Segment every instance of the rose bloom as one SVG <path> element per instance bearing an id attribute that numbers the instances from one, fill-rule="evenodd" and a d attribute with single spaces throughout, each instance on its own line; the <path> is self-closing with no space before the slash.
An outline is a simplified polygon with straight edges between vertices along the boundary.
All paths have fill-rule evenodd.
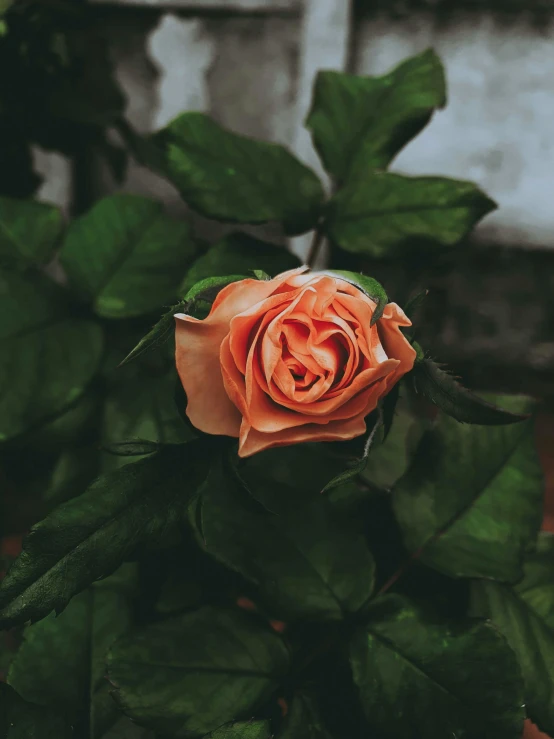
<path id="1" fill-rule="evenodd" d="M 219 292 L 207 317 L 201 320 L 182 314 L 176 314 L 176 366 L 188 399 L 186 412 L 193 425 L 203 432 L 239 438 L 239 456 L 246 457 L 268 448 L 304 442 L 347 440 L 363 434 L 366 429 L 365 417 L 376 408 L 378 402 L 414 364 L 415 352 L 399 329 L 412 323 L 395 303 L 388 303 L 383 315 L 373 327 L 369 326 L 377 304 L 356 287 L 343 279 L 322 273 L 306 273 L 306 266 L 282 274 L 268 281 L 247 279 L 230 284 Z"/>

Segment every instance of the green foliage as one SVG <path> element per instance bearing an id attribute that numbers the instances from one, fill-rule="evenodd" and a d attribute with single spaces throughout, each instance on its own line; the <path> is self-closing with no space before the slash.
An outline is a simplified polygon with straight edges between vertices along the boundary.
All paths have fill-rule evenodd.
<path id="1" fill-rule="evenodd" d="M 203 319 L 222 288 L 246 277 L 263 281 L 300 264 L 287 249 L 235 231 L 212 244 L 195 238 L 188 221 L 169 218 L 159 203 L 134 195 L 118 194 L 90 204 L 82 191 L 73 206 L 80 215 L 65 227 L 59 210 L 27 198 L 38 185 L 31 167 L 31 145 L 60 150 L 71 157 L 85 149 L 108 159 L 114 176 L 123 176 L 127 153 L 172 181 L 193 209 L 215 220 L 244 224 L 274 223 L 291 236 L 315 228 L 315 245 L 328 235 L 335 246 L 335 274 L 374 300 L 373 333 L 381 331 L 388 293 L 372 276 L 359 274 L 344 252 L 390 260 L 430 248 L 438 255 L 464 237 L 494 205 L 474 184 L 438 178 L 411 178 L 382 171 L 445 102 L 444 69 L 430 50 L 378 78 L 359 78 L 335 72 L 320 72 L 307 124 L 334 186 L 328 203 L 318 178 L 284 148 L 228 132 L 201 113 L 184 113 L 153 137 L 142 138 L 122 117 L 123 102 L 107 61 L 94 58 L 102 44 L 88 3 L 30 0 L 1 9 L 0 68 L 11 70 L 0 82 L 0 253 L 0 480 L 3 534 L 29 533 L 17 558 L 18 537 L 1 539 L 0 607 L 1 647 L 0 739 L 40 739 L 341 739 L 445 737 L 519 739 L 526 715 L 554 736 L 553 537 L 537 537 L 542 513 L 542 480 L 526 401 L 502 400 L 499 407 L 471 394 L 426 357 L 411 329 L 404 332 L 418 353 L 415 368 L 366 419 L 366 433 L 349 441 L 297 444 L 238 459 L 237 439 L 205 434 L 191 426 L 174 359 L 175 312 Z M 310 317 L 319 332 L 313 349 L 326 352 L 325 323 L 349 323 L 348 312 Z M 117 128 L 126 151 L 107 142 L 107 128 Z M 428 399 L 440 407 L 438 419 L 430 420 Z M 422 298 L 405 306 L 410 316 Z"/>
<path id="2" fill-rule="evenodd" d="M 331 735 L 324 726 L 319 711 L 316 700 L 312 695 L 304 693 L 299 693 L 294 696 L 289 712 L 282 728 L 278 735 L 278 739 L 330 739 Z"/>
<path id="3" fill-rule="evenodd" d="M 282 222 L 287 233 L 291 235 L 302 233 L 314 227 L 319 217 L 324 195 L 321 184 L 315 174 L 298 160 L 282 146 L 254 140 L 225 130 L 206 115 L 199 113 L 185 113 L 176 118 L 164 129 L 153 137 L 153 141 L 163 150 L 161 170 L 177 186 L 186 202 L 193 208 L 207 217 L 229 222 L 257 224 L 274 221 Z"/>
<path id="4" fill-rule="evenodd" d="M 368 721 L 380 735 L 408 739 L 418 736 L 441 739 L 446 736 L 489 737 L 521 739 L 524 718 L 523 687 L 515 656 L 499 633 L 487 623 L 460 619 L 455 623 L 443 622 L 403 597 L 390 595 L 374 602 L 368 614 L 368 623 L 355 634 L 350 646 L 350 658 L 353 674 Z"/>
<path id="5" fill-rule="evenodd" d="M 131 626 L 130 596 L 134 588 L 133 579 L 134 571 L 132 565 L 127 565 L 112 577 L 95 584 L 74 598 L 59 616 L 51 614 L 39 622 L 25 629 L 23 642 L 10 668 L 8 681 L 24 699 L 40 705 L 56 707 L 60 711 L 70 710 L 76 720 L 81 709 L 87 711 L 91 737 L 102 738 L 120 716 L 109 692 L 109 685 L 105 679 L 105 660 L 108 650 L 117 637 L 124 634 Z"/>
<path id="6" fill-rule="evenodd" d="M 374 172 L 368 169 L 336 194 L 329 204 L 329 216 L 324 229 L 332 241 L 347 251 L 376 258 L 392 258 L 401 256 L 405 251 L 423 243 L 430 247 L 446 247 L 454 245 L 467 235 L 479 220 L 496 207 L 495 203 L 485 195 L 472 183 L 436 177 L 410 177 L 392 173 Z"/>
<path id="7" fill-rule="evenodd" d="M 362 538 L 347 524 L 338 522 L 331 506 L 320 494 L 299 496 L 294 489 L 289 492 L 282 486 L 271 488 L 273 480 L 267 479 L 263 488 L 255 487 L 255 500 L 219 467 L 214 466 L 210 472 L 197 503 L 196 521 L 201 517 L 201 535 L 206 552 L 258 585 L 261 595 L 275 614 L 287 619 L 302 617 L 321 620 L 338 620 L 357 610 L 371 597 L 374 575 L 374 561 Z"/>
<path id="8" fill-rule="evenodd" d="M 206 278 L 234 274 L 242 274 L 247 275 L 251 269 L 260 269 L 266 272 L 272 277 L 279 273 L 292 269 L 300 265 L 299 260 L 287 250 L 268 243 L 241 232 L 234 232 L 212 246 L 191 265 L 181 286 L 181 293 L 186 294 L 194 284 Z"/>
<path id="9" fill-rule="evenodd" d="M 162 305 L 175 299 L 181 277 L 195 252 L 188 224 L 165 217 L 161 204 L 141 197 L 121 194 L 101 200 L 85 215 L 73 222 L 68 230 L 60 256 L 62 264 L 74 289 L 91 300 L 98 315 L 108 318 L 129 318 L 153 312 Z"/>
<path id="10" fill-rule="evenodd" d="M 61 412 L 81 396 L 89 384 L 99 365 L 102 349 L 102 332 L 99 326 L 90 320 L 73 317 L 62 290 L 39 274 L 24 275 L 16 272 L 2 272 L 0 278 L 0 386 L 11 389 L 0 398 L 0 442 L 16 437 Z"/>
<path id="11" fill-rule="evenodd" d="M 315 146 L 321 157 L 327 171 L 339 182 L 354 179 L 362 169 L 384 169 L 402 148 L 427 125 L 435 109 L 443 107 L 447 101 L 443 68 L 440 60 L 431 49 L 421 54 L 402 63 L 391 72 L 381 77 L 362 77 L 331 71 L 319 72 L 315 82 L 312 106 L 305 125 L 311 130 Z"/>
<path id="12" fill-rule="evenodd" d="M 73 727 L 66 718 L 49 709 L 25 702 L 11 687 L 0 682 L 0 738 L 5 739 L 73 739 Z"/>
<path id="13" fill-rule="evenodd" d="M 197 441 L 176 448 L 172 447 L 99 478 L 85 493 L 57 508 L 31 530 L 24 543 L 24 550 L 0 586 L 0 622 L 4 627 L 41 619 L 53 610 L 60 613 L 72 597 L 97 579 L 109 575 L 140 546 L 149 541 L 159 541 L 170 534 L 173 527 L 178 526 L 190 501 L 206 473 L 210 460 L 205 456 L 203 442 Z"/>
<path id="14" fill-rule="evenodd" d="M 432 360 L 425 358 L 416 363 L 411 376 L 415 391 L 439 407 L 443 411 L 460 422 L 487 425 L 495 425 L 515 423 L 529 417 L 521 414 L 515 414 L 492 405 L 465 388 L 450 374 L 442 369 Z"/>
<path id="15" fill-rule="evenodd" d="M 21 265 L 25 266 L 46 264 L 52 257 L 63 230 L 63 222 L 61 213 L 57 208 L 33 201 L 19 200 L 8 198 L 0 198 L 0 263 Z"/>
<path id="16" fill-rule="evenodd" d="M 250 615 L 235 611 L 207 607 L 188 614 L 155 624 L 144 630 L 121 640 L 111 649 L 108 660 L 109 677 L 116 689 L 115 696 L 119 706 L 133 719 L 160 732 L 176 737 L 201 736 L 239 715 L 250 712 L 271 695 L 289 669 L 289 653 L 282 639 Z"/>
<path id="17" fill-rule="evenodd" d="M 453 577 L 482 577 L 507 582 L 515 582 L 521 577 L 524 554 L 533 546 L 541 522 L 543 485 L 541 472 L 530 423 L 493 428 L 461 425 L 443 416 L 437 426 L 424 434 L 410 469 L 393 490 L 393 506 L 409 551 L 427 564 Z"/>
<path id="18" fill-rule="evenodd" d="M 554 537 L 549 534 L 541 534 L 536 551 L 529 554 L 525 562 L 523 579 L 512 587 L 495 583 L 476 581 L 473 586 L 474 613 L 479 616 L 489 618 L 505 637 L 517 657 L 525 684 L 525 700 L 530 718 L 548 735 L 554 734 L 554 705 L 552 701 L 554 686 Z"/>

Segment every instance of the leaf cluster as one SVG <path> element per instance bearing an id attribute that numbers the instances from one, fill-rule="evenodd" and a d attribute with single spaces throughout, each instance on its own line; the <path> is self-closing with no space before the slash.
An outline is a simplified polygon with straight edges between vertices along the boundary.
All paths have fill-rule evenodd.
<path id="1" fill-rule="evenodd" d="M 121 193 L 101 200 L 68 224 L 50 205 L 7 197 L 0 198 L 0 378 L 0 464 L 6 512 L 16 499 L 19 516 L 6 517 L 4 534 L 31 529 L 0 585 L 0 625 L 16 644 L 0 656 L 8 679 L 0 692 L 0 738 L 148 739 L 269 739 L 444 738 L 519 739 L 525 717 L 554 734 L 552 538 L 540 534 L 543 485 L 527 399 L 502 399 L 500 408 L 469 392 L 416 345 L 415 368 L 366 420 L 367 434 L 351 442 L 307 444 L 269 450 L 241 462 L 233 438 L 205 436 L 189 425 L 172 358 L 173 315 L 177 310 L 202 318 L 223 286 L 247 276 L 262 280 L 299 264 L 290 252 L 235 229 L 213 245 L 199 240 L 188 222 L 171 219 L 158 202 Z M 474 185 L 440 178 L 410 178 L 385 171 L 396 154 L 421 130 L 446 100 L 443 69 L 430 50 L 378 79 L 320 72 L 307 124 L 334 186 L 328 196 L 315 174 L 283 147 L 238 136 L 199 113 L 185 113 L 153 136 L 141 138 L 124 126 L 133 155 L 175 183 L 190 207 L 209 218 L 240 225 L 277 222 L 288 236 L 316 229 L 344 251 L 397 258 L 423 239 L 433 249 L 456 245 L 493 205 Z M 336 272 L 376 303 L 373 321 L 377 331 L 389 295 L 375 279 L 340 269 Z M 434 421 L 418 413 L 417 394 L 441 409 Z M 53 263 L 64 273 L 62 281 L 49 278 Z"/>

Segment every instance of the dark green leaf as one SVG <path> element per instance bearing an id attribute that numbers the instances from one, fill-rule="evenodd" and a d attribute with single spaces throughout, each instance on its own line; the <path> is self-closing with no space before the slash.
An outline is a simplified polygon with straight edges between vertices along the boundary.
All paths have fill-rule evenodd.
<path id="1" fill-rule="evenodd" d="M 239 275 L 228 275 L 224 277 L 209 277 L 194 283 L 187 291 L 186 297 L 167 311 L 148 333 L 139 342 L 118 366 L 123 366 L 132 360 L 153 349 L 162 346 L 175 332 L 175 313 L 189 313 L 194 307 L 195 303 L 202 300 L 210 302 L 214 300 L 218 292 L 226 285 L 246 277 Z"/>
<path id="2" fill-rule="evenodd" d="M 270 739 L 271 733 L 269 721 L 252 721 L 236 722 L 227 724 L 218 728 L 214 731 L 207 735 L 206 739 L 236 739 Z"/>
<path id="3" fill-rule="evenodd" d="M 206 474 L 206 468 L 210 463 L 206 443 L 198 441 L 176 448 L 167 446 L 163 451 L 101 477 L 82 495 L 57 508 L 41 522 L 33 527 L 24 542 L 23 552 L 14 563 L 0 586 L 0 623 L 4 627 L 40 619 L 52 611 L 61 612 L 72 597 L 96 580 L 110 574 L 141 545 L 147 542 L 162 543 L 185 516 L 187 507 Z"/>
<path id="4" fill-rule="evenodd" d="M 499 633 L 490 624 L 461 618 L 455 622 L 444 622 L 425 612 L 402 596 L 388 595 L 374 602 L 368 612 L 370 619 L 366 628 L 359 629 L 350 646 L 350 659 L 355 683 L 358 687 L 363 708 L 372 727 L 383 736 L 398 739 L 465 737 L 469 739 L 521 739 L 525 714 L 521 676 L 515 656 Z"/>
<path id="5" fill-rule="evenodd" d="M 51 710 L 43 707 L 30 704 L 24 701 L 14 690 L 4 683 L 0 683 L 0 739 L 73 739 L 73 728 L 67 719 Z"/>
<path id="6" fill-rule="evenodd" d="M 277 739 L 331 739 L 331 735 L 323 725 L 316 702 L 313 696 L 303 693 L 298 693 L 293 699 L 281 730 L 277 735 Z"/>
<path id="7" fill-rule="evenodd" d="M 137 722 L 174 737 L 200 736 L 241 715 L 247 714 L 271 695 L 288 670 L 289 656 L 282 639 L 269 628 L 244 612 L 206 608 L 156 624 L 115 644 L 108 657 L 109 678 L 115 688 L 115 697 L 122 710 Z"/>
<path id="8" fill-rule="evenodd" d="M 371 595 L 374 577 L 374 561 L 362 538 L 351 527 L 337 519 L 336 512 L 321 494 L 299 495 L 278 484 L 272 491 L 270 480 L 261 490 L 253 486 L 248 493 L 213 464 L 210 474 L 201 492 L 203 544 L 206 552 L 257 584 L 263 595 L 278 615 L 286 619 L 302 617 L 324 620 L 337 620 L 359 609 Z M 252 494 L 262 505 L 252 505 Z"/>
<path id="9" fill-rule="evenodd" d="M 333 71 L 320 71 L 316 78 L 312 106 L 305 125 L 312 131 L 314 144 L 321 157 L 328 172 L 340 182 L 350 177 L 359 169 L 384 169 L 402 148 L 425 127 L 436 108 L 442 108 L 446 102 L 444 71 L 440 60 L 431 49 L 407 60 L 383 77 L 361 77 Z"/>
<path id="10" fill-rule="evenodd" d="M 554 735 L 554 703 L 552 699 L 554 692 L 554 536 L 543 533 L 539 539 L 537 551 L 529 556 L 524 567 L 524 579 L 513 587 L 493 583 L 477 582 L 473 583 L 474 614 L 490 619 L 506 638 L 517 657 L 525 683 L 525 699 L 528 715 L 544 733 Z"/>
<path id="11" fill-rule="evenodd" d="M 56 462 L 47 488 L 44 494 L 44 500 L 53 505 L 57 505 L 83 493 L 86 489 L 99 474 L 99 451 L 95 443 L 77 447 L 65 449 Z"/>
<path id="12" fill-rule="evenodd" d="M 416 363 L 410 376 L 412 380 L 415 391 L 436 405 L 443 411 L 460 422 L 465 423 L 485 425 L 496 425 L 516 423 L 526 419 L 529 415 L 515 414 L 492 405 L 463 387 L 452 375 L 442 369 L 431 359 L 425 358 Z"/>
<path id="13" fill-rule="evenodd" d="M 212 246 L 191 265 L 181 286 L 181 293 L 185 294 L 195 283 L 203 279 L 214 276 L 221 276 L 240 273 L 247 275 L 249 270 L 258 269 L 265 271 L 272 277 L 280 273 L 294 268 L 300 265 L 298 258 L 282 247 L 262 241 L 247 234 L 239 232 L 235 232 L 228 235 L 220 241 Z"/>
<path id="14" fill-rule="evenodd" d="M 127 318 L 154 312 L 175 299 L 182 276 L 196 249 L 187 223 L 174 220 L 165 215 L 161 204 L 135 195 L 120 194 L 102 199 L 89 212 L 72 223 L 68 230 L 61 253 L 62 264 L 74 289 L 93 301 L 95 311 L 105 318 Z"/>
<path id="15" fill-rule="evenodd" d="M 0 198 L 0 263 L 6 264 L 39 265 L 46 264 L 52 257 L 63 230 L 63 219 L 60 211 L 52 206 L 30 200 L 19 200 L 7 198 Z"/>
<path id="16" fill-rule="evenodd" d="M 400 385 L 398 382 L 389 392 L 382 401 L 383 427 L 383 443 L 387 439 L 391 431 L 394 421 L 397 406 L 400 395 Z"/>
<path id="17" fill-rule="evenodd" d="M 357 444 L 363 439 L 363 447 L 360 454 L 351 461 L 347 469 L 335 477 L 325 485 L 322 492 L 327 493 L 334 488 L 348 482 L 362 473 L 366 467 L 368 460 L 379 430 L 382 424 L 382 414 L 380 410 L 376 410 L 366 418 L 366 431 L 363 437 L 359 437 L 356 441 Z M 346 447 L 346 444 L 339 442 L 340 446 Z"/>
<path id="18" fill-rule="evenodd" d="M 347 251 L 375 258 L 391 258 L 400 257 L 412 248 L 416 243 L 427 246 L 453 246 L 469 233 L 478 221 L 497 206 L 472 183 L 436 177 L 411 177 L 388 173 L 373 173 L 368 170 L 364 176 L 342 190 L 331 200 L 326 232 L 331 240 Z"/>
<path id="19" fill-rule="evenodd" d="M 375 279 L 358 273 L 341 270 L 333 270 L 323 273 L 333 276 L 338 276 L 358 288 L 368 297 L 376 303 L 376 307 L 369 325 L 373 326 L 382 316 L 388 301 L 388 297 L 382 285 Z"/>
<path id="20" fill-rule="evenodd" d="M 71 317 L 71 307 L 66 303 L 63 291 L 40 274 L 22 274 L 4 272 L 0 274 L 0 386 L 5 390 L 0 401 L 0 442 L 15 437 L 58 415 L 81 396 L 98 368 L 102 353 L 103 340 L 101 328 L 91 321 Z"/>
<path id="21" fill-rule="evenodd" d="M 131 375 L 130 371 L 123 372 L 110 389 L 105 403 L 102 436 L 102 447 L 108 450 L 125 443 L 133 454 L 137 454 L 137 442 L 147 443 L 148 450 L 143 450 L 142 454 L 151 454 L 159 445 L 185 443 L 193 438 L 190 428 L 185 425 L 176 406 L 174 397 L 175 371 L 171 370 L 160 376 L 152 375 L 137 365 Z M 125 453 L 117 456 L 112 455 L 103 457 L 103 469 L 107 471 L 127 462 Z"/>
<path id="22" fill-rule="evenodd" d="M 133 566 L 126 565 L 121 572 L 91 587 L 71 600 L 67 608 L 57 617 L 53 614 L 25 629 L 23 642 L 11 666 L 8 681 L 25 700 L 38 704 L 72 712 L 75 720 L 81 710 L 89 713 L 91 739 L 101 739 L 105 733 L 118 719 L 119 713 L 109 693 L 109 685 L 105 679 L 105 658 L 112 643 L 129 629 L 131 622 L 129 594 L 133 589 Z"/>
<path id="23" fill-rule="evenodd" d="M 145 456 L 156 452 L 163 448 L 164 444 L 158 442 L 139 439 L 132 441 L 120 442 L 102 446 L 102 450 L 115 456 L 130 457 Z"/>
<path id="24" fill-rule="evenodd" d="M 206 217 L 228 222 L 256 224 L 273 221 L 282 221 L 288 234 L 293 235 L 310 230 L 318 220 L 324 196 L 322 185 L 316 175 L 281 145 L 254 140 L 226 130 L 203 113 L 185 113 L 176 118 L 164 129 L 154 136 L 154 142 L 163 149 L 163 173 L 177 186 L 186 202 Z"/>
<path id="25" fill-rule="evenodd" d="M 393 505 L 397 519 L 403 531 L 407 549 L 431 567 L 454 577 L 483 577 L 509 582 L 516 582 L 522 575 L 522 561 L 526 551 L 533 547 L 541 523 L 543 490 L 541 469 L 533 440 L 533 428 L 531 423 L 489 428 L 462 425 L 446 417 L 442 417 L 439 424 L 423 436 L 412 467 L 393 489 Z"/>
<path id="26" fill-rule="evenodd" d="M 407 302 L 403 309 L 407 317 L 411 320 L 413 320 L 413 318 L 419 308 L 423 303 L 428 296 L 429 290 L 426 289 L 418 293 Z"/>
<path id="27" fill-rule="evenodd" d="M 361 473 L 363 479 L 379 488 L 387 490 L 391 489 L 407 470 L 414 455 L 424 429 L 421 424 L 410 411 L 405 400 L 402 397 L 395 411 L 395 417 L 389 434 L 385 440 L 383 427 L 383 439 L 376 439 L 375 446 L 370 455 L 365 470 Z"/>

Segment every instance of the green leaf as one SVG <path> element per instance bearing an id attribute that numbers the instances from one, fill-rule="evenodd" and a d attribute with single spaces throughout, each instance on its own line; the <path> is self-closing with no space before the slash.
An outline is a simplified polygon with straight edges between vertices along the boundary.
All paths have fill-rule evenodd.
<path id="1" fill-rule="evenodd" d="M 162 375 L 155 376 L 137 365 L 132 374 L 128 371 L 121 373 L 121 377 L 114 382 L 105 401 L 102 434 L 102 448 L 109 450 L 119 444 L 135 444 L 139 442 L 150 444 L 150 449 L 142 453 L 149 454 L 156 450 L 156 446 L 167 444 L 182 444 L 194 438 L 189 427 L 185 425 L 175 404 L 174 393 L 176 378 L 175 371 L 171 369 Z M 107 471 L 128 462 L 130 457 L 112 455 L 103 457 L 103 469 Z"/>
<path id="2" fill-rule="evenodd" d="M 485 195 L 472 183 L 436 177 L 411 177 L 395 174 L 366 171 L 365 176 L 338 192 L 330 203 L 326 232 L 331 240 L 347 251 L 375 258 L 398 258 L 409 252 L 415 245 L 452 247 L 469 233 L 477 222 L 496 207 L 495 203 Z"/>
<path id="3" fill-rule="evenodd" d="M 242 232 L 235 232 L 228 235 L 211 247 L 191 265 L 181 286 L 181 294 L 185 294 L 194 284 L 203 279 L 214 276 L 222 276 L 234 274 L 248 274 L 250 270 L 257 269 L 266 271 L 271 277 L 299 266 L 300 262 L 297 257 L 284 248 L 276 245 L 267 243 Z"/>
<path id="4" fill-rule="evenodd" d="M 118 719 L 120 714 L 109 693 L 109 685 L 105 679 L 105 657 L 113 642 L 131 627 L 130 593 L 133 589 L 134 567 L 127 565 L 111 578 L 96 584 L 71 600 L 67 608 L 57 617 L 51 614 L 39 622 L 25 629 L 22 643 L 9 671 L 8 681 L 26 701 L 72 712 L 74 720 L 78 719 L 79 711 L 88 713 L 91 739 L 100 739 Z"/>
<path id="5" fill-rule="evenodd" d="M 551 698 L 554 693 L 554 536 L 542 533 L 538 542 L 537 551 L 529 556 L 525 564 L 523 580 L 513 587 L 487 582 L 476 582 L 472 585 L 473 593 L 473 609 L 476 615 L 489 618 L 505 637 L 516 655 L 522 672 L 525 685 L 525 700 L 528 716 L 547 734 L 554 735 L 554 703 Z"/>
<path id="6" fill-rule="evenodd" d="M 98 368 L 102 356 L 103 337 L 101 328 L 94 322 L 72 317 L 71 308 L 66 301 L 64 291 L 41 275 L 1 272 L 0 280 L 0 384 L 5 390 L 0 401 L 0 442 L 10 439 L 34 428 L 58 415 L 82 395 Z"/>
<path id="7" fill-rule="evenodd" d="M 433 403 L 450 416 L 463 423 L 486 425 L 498 425 L 516 423 L 529 418 L 527 414 L 515 414 L 492 405 L 463 387 L 452 375 L 441 369 L 432 359 L 424 358 L 416 363 L 410 375 L 415 391 Z"/>
<path id="8" fill-rule="evenodd" d="M 282 730 L 277 734 L 277 739 L 331 739 L 331 735 L 324 726 L 320 716 L 317 704 L 313 696 L 305 693 L 298 693 L 293 699 L 288 713 L 285 719 Z"/>
<path id="9" fill-rule="evenodd" d="M 269 721 L 265 720 L 259 721 L 252 720 L 243 722 L 235 722 L 227 724 L 218 728 L 214 731 L 207 735 L 206 739 L 270 739 L 271 733 Z"/>
<path id="10" fill-rule="evenodd" d="M 73 739 L 73 728 L 66 718 L 49 709 L 27 703 L 8 685 L 0 682 L 0 739 Z"/>
<path id="11" fill-rule="evenodd" d="M 194 209 L 206 217 L 228 222 L 257 224 L 274 221 L 283 222 L 286 232 L 291 236 L 310 230 L 317 223 L 324 197 L 322 185 L 316 175 L 298 160 L 285 148 L 279 145 L 255 140 L 226 130 L 204 114 L 192 112 L 180 115 L 161 131 L 154 135 L 153 140 L 163 151 L 162 173 L 176 185 L 185 201 Z"/>
<path id="12" fill-rule="evenodd" d="M 246 278 L 240 275 L 228 275 L 224 277 L 210 277 L 203 279 L 191 286 L 184 298 L 167 311 L 148 333 L 138 343 L 119 365 L 120 367 L 137 358 L 145 353 L 161 346 L 175 333 L 175 313 L 191 313 L 197 302 L 202 300 L 210 302 L 214 300 L 218 292 L 228 284 Z"/>
<path id="13" fill-rule="evenodd" d="M 429 294 L 429 290 L 426 289 L 421 291 L 414 296 L 410 299 L 408 301 L 403 308 L 404 312 L 409 319 L 412 320 L 414 316 Z"/>
<path id="14" fill-rule="evenodd" d="M 350 463 L 347 469 L 339 474 L 326 484 L 322 491 L 323 493 L 327 493 L 336 487 L 348 482 L 362 473 L 365 469 L 379 430 L 382 424 L 382 414 L 380 410 L 375 410 L 366 419 L 366 431 L 364 435 L 356 440 L 356 444 L 363 440 L 363 447 L 360 452 Z M 348 447 L 344 442 L 339 442 L 340 447 Z"/>
<path id="15" fill-rule="evenodd" d="M 431 49 L 403 62 L 389 73 L 381 77 L 361 77 L 333 71 L 319 71 L 315 82 L 312 106 L 305 125 L 312 131 L 314 144 L 329 174 L 340 182 L 349 179 L 358 169 L 384 169 L 402 148 L 423 129 L 430 119 L 435 109 L 444 107 L 446 103 L 446 85 L 441 61 Z"/>
<path id="16" fill-rule="evenodd" d="M 270 696 L 287 672 L 289 665 L 289 655 L 282 639 L 267 626 L 248 613 L 205 607 L 197 611 L 155 624 L 116 643 L 110 652 L 108 659 L 109 679 L 116 688 L 114 697 L 121 709 L 134 720 L 159 732 L 176 737 L 201 736 L 242 714 L 250 712 Z"/>
<path id="17" fill-rule="evenodd" d="M 135 195 L 120 194 L 102 199 L 90 211 L 73 222 L 68 230 L 60 256 L 62 264 L 74 289 L 92 301 L 97 314 L 106 318 L 129 318 L 153 312 L 174 301 L 183 275 L 196 250 L 187 222 L 173 220 L 165 215 L 161 204 Z"/>
<path id="18" fill-rule="evenodd" d="M 24 266 L 45 264 L 51 260 L 63 230 L 64 225 L 61 213 L 58 209 L 52 206 L 30 200 L 22 200 L 0 197 L 0 264 L 20 264 Z"/>
<path id="19" fill-rule="evenodd" d="M 367 719 L 374 730 L 397 739 L 464 737 L 468 739 L 521 739 L 525 714 L 521 676 L 515 656 L 502 637 L 490 624 L 461 618 L 455 622 L 444 622 L 428 614 L 405 598 L 389 594 L 375 602 L 368 611 L 369 623 L 354 636 L 350 648 L 350 660 L 355 681 Z"/>
<path id="20" fill-rule="evenodd" d="M 52 471 L 48 486 L 44 493 L 44 500 L 53 505 L 57 505 L 83 493 L 97 476 L 99 472 L 99 451 L 95 443 L 72 448 L 64 449 L 57 461 Z"/>
<path id="21" fill-rule="evenodd" d="M 301 617 L 322 620 L 338 620 L 359 609 L 371 595 L 374 581 L 374 561 L 362 538 L 349 525 L 338 520 L 333 508 L 320 493 L 302 495 L 279 484 L 272 490 L 270 479 L 261 489 L 252 485 L 248 493 L 213 463 L 200 497 L 203 545 L 207 553 L 255 583 L 278 616 L 287 619 Z M 253 505 L 252 496 L 261 504 Z"/>
<path id="22" fill-rule="evenodd" d="M 522 577 L 522 562 L 526 551 L 533 547 L 541 524 L 543 487 L 541 470 L 533 439 L 533 427 L 531 423 L 489 428 L 462 425 L 443 416 L 436 428 L 426 432 L 421 441 L 413 465 L 393 490 L 393 504 L 396 517 L 403 531 L 406 546 L 409 552 L 420 557 L 423 562 L 445 574 L 456 577 L 482 577 L 513 583 Z"/>
<path id="23" fill-rule="evenodd" d="M 368 297 L 376 303 L 376 308 L 369 324 L 372 326 L 381 318 L 388 302 L 388 297 L 382 285 L 375 279 L 355 272 L 340 270 L 333 270 L 331 271 L 325 271 L 324 274 L 328 274 L 332 276 L 336 276 L 341 278 L 358 288 Z"/>
<path id="24" fill-rule="evenodd" d="M 33 527 L 24 541 L 23 551 L 0 585 L 0 624 L 4 627 L 41 619 L 53 610 L 60 613 L 71 598 L 96 580 L 110 574 L 139 547 L 149 542 L 162 544 L 186 515 L 186 509 L 206 475 L 210 461 L 206 442 L 198 441 L 177 448 L 168 447 L 158 453 L 101 477 L 84 493 L 52 511 L 45 519 Z"/>
<path id="25" fill-rule="evenodd" d="M 416 449 L 424 430 L 421 424 L 410 411 L 405 400 L 401 398 L 395 410 L 395 415 L 389 435 L 380 442 L 376 438 L 375 445 L 369 456 L 367 465 L 361 475 L 364 480 L 384 490 L 390 490 L 408 469 L 416 453 Z"/>

